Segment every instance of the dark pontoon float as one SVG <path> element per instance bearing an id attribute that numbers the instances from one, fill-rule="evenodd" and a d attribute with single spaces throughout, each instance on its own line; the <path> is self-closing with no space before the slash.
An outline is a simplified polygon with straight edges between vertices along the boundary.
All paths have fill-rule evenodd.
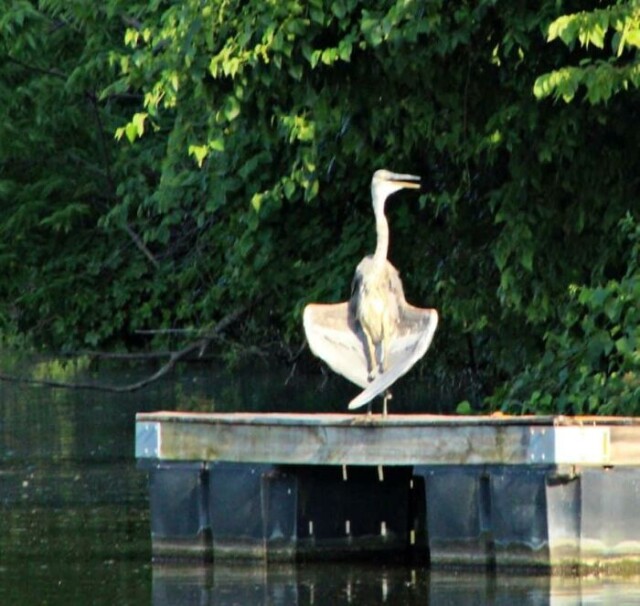
<path id="1" fill-rule="evenodd" d="M 410 557 L 427 559 L 434 566 L 518 567 L 551 571 L 640 570 L 640 422 L 631 418 L 396 415 L 199 413 L 156 412 L 136 415 L 136 458 L 149 477 L 153 558 L 179 560 L 255 559 L 288 561 L 324 558 Z"/>

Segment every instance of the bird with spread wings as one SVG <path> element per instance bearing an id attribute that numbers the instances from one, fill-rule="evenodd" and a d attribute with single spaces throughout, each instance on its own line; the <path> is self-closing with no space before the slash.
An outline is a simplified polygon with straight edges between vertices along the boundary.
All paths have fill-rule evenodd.
<path id="1" fill-rule="evenodd" d="M 407 303 L 399 273 L 387 259 L 389 243 L 389 228 L 385 213 L 385 202 L 392 193 L 405 188 L 420 189 L 420 178 L 412 175 L 395 173 L 385 170 L 378 170 L 373 175 L 371 189 L 377 239 L 375 253 L 363 258 L 356 268 L 350 301 L 334 304 L 310 304 L 305 307 L 303 321 L 306 337 L 312 352 L 327 363 L 333 370 L 364 389 L 349 404 L 350 411 L 367 404 L 370 414 L 372 399 L 383 393 L 383 414 L 387 415 L 387 401 L 390 397 L 389 387 L 409 370 L 426 352 L 432 341 L 438 322 L 437 310 L 414 307 Z"/>

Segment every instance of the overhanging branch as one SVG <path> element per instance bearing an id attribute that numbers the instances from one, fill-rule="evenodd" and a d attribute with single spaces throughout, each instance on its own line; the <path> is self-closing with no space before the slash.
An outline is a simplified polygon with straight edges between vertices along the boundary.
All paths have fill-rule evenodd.
<path id="1" fill-rule="evenodd" d="M 168 352 L 169 359 L 160 369 L 151 375 L 139 381 L 125 385 L 109 385 L 97 383 L 85 382 L 77 383 L 35 379 L 24 377 L 11 376 L 0 373 L 0 381 L 36 385 L 53 388 L 59 388 L 85 390 L 100 391 L 116 393 L 127 393 L 137 391 L 160 379 L 170 373 L 178 362 L 196 352 L 200 358 L 213 340 L 219 340 L 221 332 L 232 324 L 248 311 L 251 305 L 245 305 L 221 319 L 211 331 L 179 350 L 172 352 Z"/>

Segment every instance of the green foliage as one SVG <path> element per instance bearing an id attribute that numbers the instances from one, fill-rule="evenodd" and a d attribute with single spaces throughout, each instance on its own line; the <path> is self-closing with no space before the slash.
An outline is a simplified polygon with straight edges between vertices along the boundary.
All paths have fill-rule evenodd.
<path id="1" fill-rule="evenodd" d="M 564 66 L 538 77 L 534 85 L 534 93 L 539 99 L 552 95 L 556 98 L 561 98 L 566 102 L 571 102 L 582 85 L 586 90 L 586 99 L 593 104 L 607 101 L 616 93 L 627 90 L 631 87 L 640 88 L 640 2 L 636 0 L 620 0 L 614 4 L 603 8 L 561 16 L 551 23 L 548 29 L 548 42 L 559 39 L 567 46 L 572 49 L 577 45 L 587 49 L 592 46 L 601 51 L 593 56 L 589 55 L 581 60 L 578 66 Z"/>
<path id="2" fill-rule="evenodd" d="M 638 414 L 640 400 L 640 275 L 640 225 L 629 215 L 620 223 L 620 232 L 627 241 L 629 265 L 621 280 L 609 280 L 606 284 L 590 287 L 573 285 L 569 288 L 571 300 L 563 310 L 561 330 L 546 334 L 545 351 L 540 360 L 529 368 L 491 398 L 493 405 L 514 412 L 534 412 L 576 414 Z"/>
<path id="3" fill-rule="evenodd" d="M 473 414 L 473 410 L 470 402 L 466 400 L 465 400 L 461 402 L 456 406 L 456 413 L 462 415 L 469 415 Z"/>
<path id="4" fill-rule="evenodd" d="M 40 361 L 36 363 L 31 371 L 31 377 L 35 380 L 44 380 L 62 382 L 73 382 L 78 374 L 87 371 L 90 365 L 90 359 L 87 355 L 69 359 L 57 359 Z"/>
<path id="5" fill-rule="evenodd" d="M 503 0 L 436 2 L 365 0 L 198 0 L 0 1 L 0 235 L 0 326 L 5 339 L 29 338 L 35 344 L 59 349 L 148 346 L 135 335 L 140 328 L 195 327 L 204 330 L 237 308 L 254 303 L 233 336 L 263 346 L 301 341 L 300 315 L 305 302 L 346 300 L 354 267 L 375 246 L 369 187 L 372 171 L 381 167 L 427 175 L 427 192 L 419 200 L 400 194 L 388 203 L 392 261 L 401 269 L 409 301 L 439 308 L 442 319 L 432 353 L 425 362 L 429 372 L 469 375 L 496 408 L 590 410 L 574 401 L 601 372 L 609 391 L 601 393 L 602 411 L 628 410 L 637 363 L 631 329 L 637 269 L 629 260 L 629 239 L 636 223 L 640 159 L 633 124 L 638 119 L 636 2 L 581 5 L 583 12 L 562 17 L 557 1 L 547 0 L 532 7 Z M 624 300 L 617 325 L 595 310 L 603 288 L 611 301 Z M 544 386 L 568 351 L 573 351 L 563 392 Z M 588 100 L 608 104 L 550 104 L 530 94 L 535 80 L 535 95 L 571 98 L 585 85 Z M 467 400 L 477 403 L 481 394 L 470 393 Z"/>

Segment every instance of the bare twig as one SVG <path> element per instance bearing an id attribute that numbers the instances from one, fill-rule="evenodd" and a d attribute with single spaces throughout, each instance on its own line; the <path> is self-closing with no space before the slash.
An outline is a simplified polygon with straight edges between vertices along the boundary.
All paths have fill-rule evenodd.
<path id="1" fill-rule="evenodd" d="M 124 228 L 126 232 L 130 237 L 136 246 L 147 258 L 156 269 L 160 266 L 158 262 L 148 248 L 144 243 L 140 237 L 131 227 L 128 223 L 124 223 Z"/>
<path id="2" fill-rule="evenodd" d="M 171 354 L 169 361 L 162 366 L 156 373 L 140 381 L 122 386 L 107 385 L 96 383 L 72 383 L 46 380 L 42 380 L 19 377 L 13 377 L 0 374 L 0 380 L 3 381 L 37 385 L 54 388 L 78 389 L 119 393 L 134 392 L 156 381 L 169 373 L 174 367 L 176 363 L 198 348 L 199 344 L 192 344 L 181 350 Z"/>
<path id="3" fill-rule="evenodd" d="M 54 388 L 76 389 L 111 392 L 116 393 L 127 393 L 139 390 L 156 381 L 170 373 L 177 363 L 195 352 L 199 352 L 200 357 L 202 355 L 212 340 L 219 338 L 219 333 L 236 321 L 249 309 L 251 305 L 246 305 L 229 314 L 220 320 L 207 335 L 194 341 L 178 351 L 168 352 L 169 360 L 155 373 L 139 381 L 130 384 L 118 386 L 84 382 L 74 383 L 46 380 L 33 379 L 25 377 L 18 377 L 0 374 L 0 381 L 36 385 Z M 122 356 L 125 354 L 112 354 Z"/>
<path id="4" fill-rule="evenodd" d="M 64 73 L 56 69 L 52 69 L 42 68 L 38 66 L 28 64 L 12 56 L 7 54 L 6 56 L 9 61 L 26 69 L 30 71 L 66 80 L 68 76 Z"/>
<path id="5" fill-rule="evenodd" d="M 181 335 L 185 335 L 197 333 L 201 333 L 203 331 L 201 329 L 191 328 L 182 329 L 174 328 L 168 328 L 164 329 L 144 329 L 136 330 L 134 334 L 141 335 Z"/>
<path id="6" fill-rule="evenodd" d="M 124 24 L 128 27 L 130 27 L 139 31 L 142 29 L 142 25 L 141 21 L 132 17 L 126 15 L 122 15 L 121 18 Z"/>
<path id="7" fill-rule="evenodd" d="M 173 352 L 169 350 L 162 351 L 142 352 L 131 353 L 127 352 L 112 352 L 90 351 L 79 351 L 69 354 L 69 357 L 86 356 L 93 359 L 113 360 L 134 361 L 144 361 L 153 360 L 161 358 L 166 358 L 171 356 Z"/>
<path id="8" fill-rule="evenodd" d="M 284 385 L 287 386 L 293 378 L 294 377 L 297 366 L 297 362 L 294 362 L 288 375 L 284 382 Z"/>
<path id="9" fill-rule="evenodd" d="M 287 363 L 292 364 L 296 364 L 298 360 L 307 346 L 307 341 L 303 340 L 300 345 L 297 351 L 293 354 L 289 350 L 288 355 Z"/>

